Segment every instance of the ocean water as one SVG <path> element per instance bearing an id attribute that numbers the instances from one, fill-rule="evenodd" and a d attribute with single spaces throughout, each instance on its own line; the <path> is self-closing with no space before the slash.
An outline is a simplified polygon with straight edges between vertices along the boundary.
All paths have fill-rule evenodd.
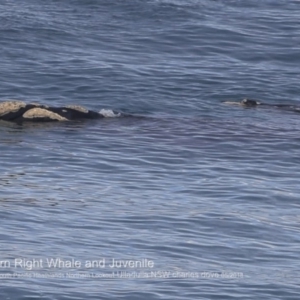
<path id="1" fill-rule="evenodd" d="M 121 0 L 47 0 L 2 0 L 0 4 L 0 100 L 13 99 L 38 102 L 55 106 L 70 104 L 81 105 L 94 110 L 111 109 L 129 116 L 81 122 L 18 125 L 7 122 L 0 122 L 0 239 L 0 299 L 58 299 L 173 299 L 299 299 L 300 269 L 300 184 L 300 114 L 273 108 L 247 108 L 225 105 L 223 100 L 239 101 L 245 96 L 270 104 L 287 104 L 300 105 L 299 67 L 300 61 L 300 1 L 286 0 Z"/>

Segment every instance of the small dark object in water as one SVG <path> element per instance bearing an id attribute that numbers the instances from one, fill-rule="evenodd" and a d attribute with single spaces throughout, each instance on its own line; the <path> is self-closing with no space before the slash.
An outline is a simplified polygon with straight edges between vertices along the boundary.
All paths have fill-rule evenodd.
<path id="1" fill-rule="evenodd" d="M 261 105 L 261 103 L 255 100 L 245 98 L 239 102 L 226 101 L 223 103 L 234 105 L 244 106 L 249 107 L 253 107 L 259 105 Z"/>
<path id="2" fill-rule="evenodd" d="M 255 107 L 259 106 L 266 107 L 271 107 L 280 109 L 288 111 L 291 111 L 299 113 L 300 111 L 300 107 L 298 106 L 287 104 L 270 104 L 262 103 L 258 101 L 245 98 L 245 99 L 242 100 L 238 102 L 226 101 L 224 103 L 232 105 L 235 105 L 247 107 Z"/>

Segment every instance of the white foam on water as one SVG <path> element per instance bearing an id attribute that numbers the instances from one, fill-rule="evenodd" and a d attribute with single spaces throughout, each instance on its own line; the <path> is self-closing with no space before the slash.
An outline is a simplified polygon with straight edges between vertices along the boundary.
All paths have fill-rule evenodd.
<path id="1" fill-rule="evenodd" d="M 109 109 L 102 109 L 98 112 L 105 117 L 120 117 L 121 115 L 121 113 L 115 113 L 113 110 Z"/>

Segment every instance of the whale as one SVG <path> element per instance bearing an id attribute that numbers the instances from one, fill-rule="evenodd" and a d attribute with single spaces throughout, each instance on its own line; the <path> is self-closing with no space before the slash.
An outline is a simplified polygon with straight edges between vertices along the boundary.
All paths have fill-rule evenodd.
<path id="1" fill-rule="evenodd" d="M 252 99 L 245 98 L 238 102 L 232 101 L 224 101 L 223 103 L 231 105 L 236 105 L 246 107 L 250 107 L 248 108 L 255 107 L 271 107 L 285 110 L 289 111 L 298 112 L 299 114 L 300 110 L 300 107 L 298 106 L 293 105 L 289 104 L 273 104 L 263 103 L 259 101 Z"/>
<path id="2" fill-rule="evenodd" d="M 84 107 L 77 105 L 68 105 L 59 107 L 53 106 L 49 106 L 37 103 L 28 103 L 28 104 L 23 101 L 15 100 L 9 100 L 0 102 L 0 120 L 7 121 L 22 123 L 25 122 L 57 122 L 78 120 L 89 119 L 99 119 L 103 118 L 107 116 L 117 116 L 120 114 L 114 114 L 114 112 L 107 110 L 102 110 L 98 112 L 91 110 L 89 110 Z"/>

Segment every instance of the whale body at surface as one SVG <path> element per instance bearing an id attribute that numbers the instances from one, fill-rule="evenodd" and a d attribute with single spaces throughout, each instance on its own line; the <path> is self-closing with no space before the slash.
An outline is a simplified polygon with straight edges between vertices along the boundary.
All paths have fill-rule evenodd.
<path id="1" fill-rule="evenodd" d="M 289 104 L 270 104 L 259 102 L 260 101 L 245 98 L 245 99 L 242 100 L 238 102 L 230 101 L 224 101 L 223 103 L 231 105 L 236 105 L 246 107 L 271 107 L 284 110 L 286 111 L 290 111 L 299 113 L 300 111 L 300 107 L 295 105 Z"/>
<path id="2" fill-rule="evenodd" d="M 27 121 L 42 122 L 65 121 L 77 120 L 84 119 L 98 119 L 106 117 L 118 116 L 113 111 L 109 110 L 102 110 L 99 112 L 89 110 L 81 106 L 75 105 L 71 105 L 60 107 L 54 107 L 40 104 L 36 103 L 31 103 L 27 104 L 22 101 L 10 100 L 12 101 L 8 101 L 0 102 L 0 120 L 18 122 L 22 123 Z"/>

